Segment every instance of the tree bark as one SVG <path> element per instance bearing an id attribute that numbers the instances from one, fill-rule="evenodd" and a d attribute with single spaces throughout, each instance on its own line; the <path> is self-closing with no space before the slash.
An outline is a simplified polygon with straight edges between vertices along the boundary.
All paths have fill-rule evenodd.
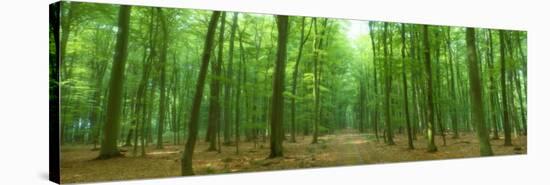
<path id="1" fill-rule="evenodd" d="M 162 37 L 163 42 L 161 44 L 159 63 L 160 72 L 160 82 L 159 87 L 160 91 L 159 116 L 157 134 L 157 142 L 156 149 L 163 149 L 163 141 L 164 125 L 166 113 L 166 104 L 167 100 L 166 95 L 166 73 L 166 62 L 167 58 L 168 40 L 168 34 L 167 30 L 166 19 L 163 13 L 161 8 L 158 8 L 158 17 L 160 20 L 161 25 Z"/>
<path id="2" fill-rule="evenodd" d="M 407 65 L 405 53 L 406 47 L 405 29 L 405 25 L 401 23 L 401 30 L 402 46 L 401 50 L 402 60 L 402 72 L 404 100 L 404 108 L 407 131 L 408 143 L 408 148 L 410 149 L 414 149 L 413 140 L 411 131 L 411 127 L 409 111 L 408 104 L 408 97 L 407 80 L 406 71 L 407 73 L 406 65 Z"/>
<path id="3" fill-rule="evenodd" d="M 506 80 L 506 73 L 505 48 L 505 34 L 503 30 L 499 30 L 500 50 L 500 64 L 501 66 L 500 71 L 501 93 L 502 101 L 503 117 L 504 137 L 505 137 L 504 141 L 504 145 L 507 146 L 512 146 L 511 137 L 511 129 L 509 116 L 508 99 Z"/>
<path id="4" fill-rule="evenodd" d="M 218 40 L 218 47 L 217 62 L 212 64 L 211 70 L 213 74 L 211 76 L 210 98 L 209 115 L 209 125 L 208 129 L 210 130 L 209 146 L 208 151 L 215 151 L 217 148 L 217 144 L 216 144 L 218 137 L 217 138 L 218 129 L 220 125 L 220 84 L 221 70 L 221 66 L 223 62 L 223 45 L 225 21 L 225 13 L 222 12 L 220 18 L 221 23 L 220 28 Z"/>
<path id="5" fill-rule="evenodd" d="M 224 145 L 227 145 L 231 143 L 230 133 L 231 129 L 232 111 L 232 104 L 231 104 L 233 80 L 233 61 L 234 43 L 236 32 L 238 21 L 238 13 L 234 13 L 231 28 L 229 48 L 228 55 L 228 62 L 226 75 L 226 79 L 229 83 L 225 83 L 224 108 Z"/>
<path id="6" fill-rule="evenodd" d="M 493 154 L 489 140 L 488 132 L 487 131 L 483 109 L 482 88 L 479 72 L 477 58 L 475 38 L 475 32 L 474 28 L 467 28 L 466 32 L 466 36 L 468 59 L 468 63 L 470 83 L 471 105 L 472 123 L 476 124 L 477 128 L 477 134 L 480 145 L 480 156 L 492 156 Z"/>
<path id="7" fill-rule="evenodd" d="M 277 56 L 275 64 L 275 68 L 273 82 L 272 108 L 271 110 L 270 151 L 269 158 L 282 157 L 283 155 L 283 150 L 282 143 L 284 131 L 283 129 L 284 111 L 284 98 L 283 94 L 284 90 L 284 85 L 285 65 L 287 54 L 288 26 L 288 16 L 277 16 L 278 39 L 277 44 Z"/>
<path id="8" fill-rule="evenodd" d="M 431 60 L 430 51 L 429 30 L 428 25 L 423 25 L 422 28 L 424 49 L 423 49 L 425 65 L 425 74 L 427 81 L 427 107 L 426 111 L 427 115 L 427 138 L 428 142 L 427 149 L 428 152 L 436 152 L 437 148 L 434 141 L 435 126 L 434 125 L 434 107 L 433 96 L 432 77 Z"/>
<path id="9" fill-rule="evenodd" d="M 119 30 L 117 34 L 116 48 L 113 60 L 113 64 L 109 86 L 109 96 L 107 108 L 106 121 L 104 128 L 104 140 L 101 145 L 100 153 L 97 159 L 106 159 L 122 155 L 118 149 L 117 143 L 120 127 L 122 104 L 122 96 L 125 66 L 127 58 L 128 50 L 129 23 L 130 21 L 131 6 L 121 5 L 119 10 L 118 25 Z"/>
<path id="10" fill-rule="evenodd" d="M 387 41 L 388 23 L 384 23 L 383 37 L 382 39 L 384 56 L 385 90 L 384 107 L 386 127 L 386 132 L 387 144 L 389 145 L 393 145 L 395 144 L 393 140 L 393 133 L 391 119 L 391 96 L 390 98 L 391 92 L 391 66 L 389 58 L 390 57 L 392 57 L 388 55 Z"/>
<path id="11" fill-rule="evenodd" d="M 198 79 L 196 85 L 196 89 L 190 115 L 189 122 L 189 126 L 187 142 L 185 146 L 185 149 L 182 155 L 181 166 L 182 176 L 188 176 L 194 174 L 192 166 L 192 159 L 195 146 L 196 142 L 196 138 L 198 133 L 198 124 L 200 113 L 200 104 L 201 104 L 206 76 L 208 70 L 208 66 L 213 46 L 213 41 L 217 23 L 220 16 L 220 11 L 214 11 L 211 16 L 209 23 L 202 55 L 201 64 Z"/>

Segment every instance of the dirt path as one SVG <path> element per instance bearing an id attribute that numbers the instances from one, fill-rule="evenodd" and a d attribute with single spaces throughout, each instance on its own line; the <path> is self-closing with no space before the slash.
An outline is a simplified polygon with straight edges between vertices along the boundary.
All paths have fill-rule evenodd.
<path id="1" fill-rule="evenodd" d="M 330 145 L 337 147 L 337 160 L 343 165 L 364 164 L 365 162 L 362 151 L 359 149 L 359 145 L 366 142 L 365 141 L 364 135 L 360 134 L 354 130 L 344 130 L 344 131 L 337 133 Z"/>

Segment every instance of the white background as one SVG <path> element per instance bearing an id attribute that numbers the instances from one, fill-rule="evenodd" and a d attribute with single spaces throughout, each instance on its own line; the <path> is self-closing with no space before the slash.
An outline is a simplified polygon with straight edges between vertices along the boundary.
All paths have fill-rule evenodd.
<path id="1" fill-rule="evenodd" d="M 170 0 L 95 0 L 95 2 L 109 2 L 164 6 L 256 12 L 387 21 L 499 28 L 528 30 L 528 110 L 529 142 L 528 155 L 518 156 L 403 163 L 301 170 L 224 175 L 115 182 L 122 184 L 275 184 L 300 184 L 304 185 L 315 184 L 437 184 L 441 185 L 460 184 L 548 184 L 550 148 L 548 106 L 550 78 L 549 74 L 549 16 L 550 7 L 543 0 L 499 1 L 465 0 L 440 1 L 436 0 L 377 0 L 370 2 L 366 0 Z M 48 171 L 48 5 L 53 0 L 7 0 L 0 7 L 0 184 L 53 184 L 47 181 Z"/>

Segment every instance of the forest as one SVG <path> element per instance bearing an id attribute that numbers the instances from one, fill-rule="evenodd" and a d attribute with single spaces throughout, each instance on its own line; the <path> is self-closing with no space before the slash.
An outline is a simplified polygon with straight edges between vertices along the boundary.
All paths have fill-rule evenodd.
<path id="1" fill-rule="evenodd" d="M 59 28 L 50 22 L 50 58 L 58 52 L 59 64 L 50 62 L 50 87 L 59 86 L 60 111 L 61 181 L 67 183 L 166 177 L 366 164 L 520 154 L 527 154 L 527 32 L 522 31 L 309 17 L 137 6 L 73 2 L 61 2 Z"/>

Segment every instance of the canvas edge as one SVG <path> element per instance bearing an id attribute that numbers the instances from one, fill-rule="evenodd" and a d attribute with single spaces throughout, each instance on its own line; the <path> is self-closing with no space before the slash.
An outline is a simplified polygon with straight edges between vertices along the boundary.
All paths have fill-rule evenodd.
<path id="1" fill-rule="evenodd" d="M 62 3 L 60 1 L 49 4 L 49 8 L 49 59 L 49 180 L 60 185 L 60 132 L 59 111 L 60 105 L 59 92 L 59 64 L 60 56 L 59 45 L 60 23 L 61 22 L 60 13 Z M 55 46 L 51 47 L 52 41 Z"/>

